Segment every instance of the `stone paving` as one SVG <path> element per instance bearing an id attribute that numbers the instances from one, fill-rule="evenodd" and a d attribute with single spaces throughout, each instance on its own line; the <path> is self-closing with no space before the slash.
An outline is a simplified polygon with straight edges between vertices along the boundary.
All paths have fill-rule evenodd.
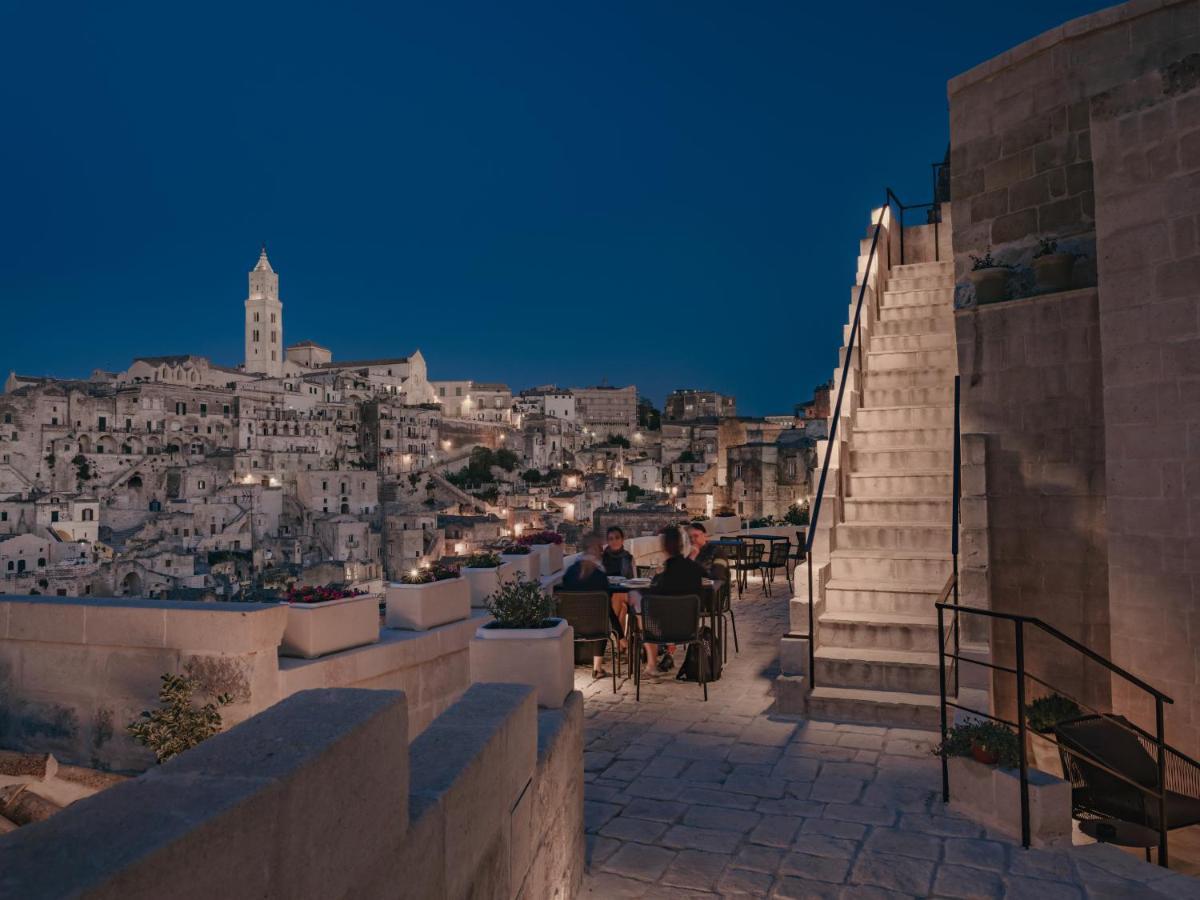
<path id="1" fill-rule="evenodd" d="M 1131 854 L 1101 844 L 1060 851 L 1028 850 L 947 810 L 940 801 L 940 765 L 929 752 L 936 736 L 931 732 L 779 718 L 770 714 L 778 641 L 785 628 L 788 589 L 779 585 L 772 600 L 756 585 L 735 606 L 741 650 L 736 657 L 731 646 L 725 672 L 704 703 L 698 684 L 675 682 L 674 673 L 643 685 L 641 703 L 635 703 L 632 679 L 613 695 L 611 679 L 593 682 L 585 669 L 577 669 L 577 685 L 585 694 L 586 736 L 585 763 L 588 867 L 582 896 L 600 898 L 677 897 L 881 898 L 886 897 L 1037 898 L 1200 897 L 1200 881 L 1147 864 Z"/>

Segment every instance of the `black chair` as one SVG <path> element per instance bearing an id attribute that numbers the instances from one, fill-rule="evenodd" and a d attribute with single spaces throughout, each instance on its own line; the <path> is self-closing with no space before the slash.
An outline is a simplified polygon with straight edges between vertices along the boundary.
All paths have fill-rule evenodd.
<path id="1" fill-rule="evenodd" d="M 782 569 L 786 576 L 790 542 L 786 541 L 773 541 L 765 559 L 760 558 L 754 568 L 762 574 L 764 589 L 767 596 L 772 596 L 772 586 L 776 573 Z"/>
<path id="2" fill-rule="evenodd" d="M 616 637 L 612 630 L 610 618 L 610 600 L 607 592 L 577 592 L 555 591 L 557 614 L 573 627 L 575 643 L 607 642 L 613 661 L 613 692 L 617 693 L 617 681 L 620 671 L 620 656 Z"/>
<path id="3" fill-rule="evenodd" d="M 735 649 L 735 653 L 740 653 L 736 628 L 736 622 L 731 602 L 733 573 L 727 560 L 719 559 L 713 561 L 711 570 L 714 583 L 716 614 L 719 625 L 719 634 L 722 644 L 722 652 L 723 660 L 727 660 L 727 649 L 725 617 L 728 616 L 732 630 Z"/>
<path id="4" fill-rule="evenodd" d="M 731 556 L 732 566 L 735 576 L 735 581 L 740 599 L 743 589 L 748 586 L 748 572 L 758 569 L 758 562 L 762 559 L 763 548 L 761 544 L 755 541 L 743 541 L 733 548 L 734 552 Z"/>
<path id="5" fill-rule="evenodd" d="M 794 589 L 794 576 L 796 568 L 802 563 L 805 563 L 807 559 L 805 552 L 806 542 L 806 535 L 797 531 L 797 544 L 793 551 L 789 551 L 788 560 L 791 565 L 785 569 L 788 581 L 789 587 Z"/>
<path id="6" fill-rule="evenodd" d="M 640 659 L 642 645 L 650 644 L 685 644 L 699 641 L 701 625 L 701 598 L 696 595 L 660 595 L 644 594 L 641 598 L 640 622 L 636 630 L 631 629 L 632 660 Z M 700 661 L 698 669 L 705 702 L 708 698 L 707 687 L 707 662 L 705 653 L 701 652 L 696 655 Z M 641 665 L 635 662 L 635 699 L 640 701 Z"/>
<path id="7" fill-rule="evenodd" d="M 1121 716 L 1088 715 L 1060 723 L 1054 727 L 1064 771 L 1071 783 L 1073 814 L 1079 818 L 1116 819 L 1160 831 L 1159 796 L 1160 784 L 1157 761 L 1157 746 L 1154 741 L 1135 731 L 1127 719 Z M 1169 748 L 1166 752 L 1166 829 L 1170 830 L 1200 824 L 1200 764 Z"/>

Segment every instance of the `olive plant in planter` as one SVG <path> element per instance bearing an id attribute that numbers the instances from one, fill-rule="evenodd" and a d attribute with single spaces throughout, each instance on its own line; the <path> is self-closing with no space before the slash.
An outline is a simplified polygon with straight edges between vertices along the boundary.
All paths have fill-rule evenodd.
<path id="1" fill-rule="evenodd" d="M 977 305 L 986 305 L 1007 299 L 1008 289 L 1008 280 L 1011 267 L 994 260 L 990 250 L 982 257 L 971 255 L 973 265 L 968 277 L 975 288 Z"/>
<path id="2" fill-rule="evenodd" d="M 1043 238 L 1031 262 L 1035 273 L 1036 286 L 1039 293 L 1061 292 L 1070 288 L 1072 271 L 1076 257 L 1074 253 L 1059 251 L 1056 240 Z"/>
<path id="3" fill-rule="evenodd" d="M 503 582 L 516 577 L 516 564 L 504 562 L 498 552 L 489 551 L 471 554 L 466 560 L 461 571 L 469 584 L 471 608 L 483 608 L 487 597 L 494 592 Z"/>
<path id="4" fill-rule="evenodd" d="M 551 575 L 561 570 L 563 558 L 563 536 L 553 531 L 544 530 L 521 536 L 518 543 L 530 547 L 533 554 L 540 556 L 542 562 L 540 574 L 546 576 Z"/>
<path id="5" fill-rule="evenodd" d="M 573 687 L 573 630 L 564 619 L 552 617 L 553 601 L 538 582 L 520 579 L 503 583 L 487 598 L 486 607 L 495 620 L 478 628 L 470 646 L 471 677 L 473 682 L 494 682 L 528 684 L 535 688 L 539 707 L 560 708 Z"/>
<path id="6" fill-rule="evenodd" d="M 386 591 L 386 613 L 385 622 L 387 627 L 408 630 L 424 631 L 438 626 L 465 619 L 470 615 L 470 589 L 467 581 L 455 567 L 437 563 L 425 569 L 415 569 L 406 574 L 399 583 L 391 582 Z"/>
<path id="7" fill-rule="evenodd" d="M 1025 714 L 1029 729 L 1031 754 L 1036 768 L 1059 777 L 1063 776 L 1062 761 L 1055 741 L 1046 735 L 1052 735 L 1054 727 L 1061 722 L 1079 717 L 1082 713 L 1080 706 L 1070 698 L 1055 694 L 1049 694 L 1026 704 Z"/>
<path id="8" fill-rule="evenodd" d="M 283 599 L 288 607 L 287 621 L 280 647 L 280 655 L 310 659 L 379 641 L 379 596 L 328 586 L 321 587 L 311 586 L 291 589 Z"/>

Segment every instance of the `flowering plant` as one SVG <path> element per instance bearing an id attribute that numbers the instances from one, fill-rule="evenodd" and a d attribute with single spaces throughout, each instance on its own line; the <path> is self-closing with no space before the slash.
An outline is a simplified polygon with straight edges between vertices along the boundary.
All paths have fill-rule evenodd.
<path id="1" fill-rule="evenodd" d="M 464 567 L 469 568 L 496 568 L 503 564 L 499 554 L 495 552 L 478 552 L 469 556 L 466 560 Z"/>
<path id="2" fill-rule="evenodd" d="M 563 543 L 563 535 L 553 531 L 544 530 L 523 535 L 518 540 L 519 544 L 525 546 L 544 545 L 559 544 Z"/>
<path id="3" fill-rule="evenodd" d="M 554 604 L 552 599 L 537 582 L 519 578 L 515 580 L 503 583 L 484 600 L 485 608 L 495 619 L 494 627 L 500 628 L 525 629 L 550 627 L 555 623 L 546 621 L 554 614 Z"/>
<path id="4" fill-rule="evenodd" d="M 499 552 L 505 555 L 526 555 L 531 552 L 530 547 L 515 543 L 510 543 L 502 547 Z"/>
<path id="5" fill-rule="evenodd" d="M 339 588 L 327 585 L 328 586 L 313 586 L 293 587 L 289 589 L 285 597 L 285 603 L 308 604 L 325 602 L 363 595 L 363 591 Z"/>
<path id="6" fill-rule="evenodd" d="M 401 577 L 401 583 L 408 584 L 423 584 L 455 578 L 459 576 L 459 571 L 456 566 L 445 564 L 439 561 L 426 568 L 406 573 Z"/>

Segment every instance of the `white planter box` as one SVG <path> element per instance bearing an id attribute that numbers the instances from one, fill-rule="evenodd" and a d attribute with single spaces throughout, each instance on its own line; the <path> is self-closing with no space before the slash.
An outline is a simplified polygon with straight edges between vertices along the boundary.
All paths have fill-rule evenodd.
<path id="1" fill-rule="evenodd" d="M 539 629 L 503 629 L 480 626 L 470 644 L 471 680 L 476 683 L 499 682 L 531 685 L 536 689 L 538 706 L 559 709 L 574 687 L 573 666 L 573 629 L 565 620 L 557 619 L 555 627 Z"/>
<path id="2" fill-rule="evenodd" d="M 738 516 L 729 516 L 727 517 L 715 517 L 711 519 L 706 523 L 706 527 L 710 533 L 718 535 L 732 533 L 742 530 L 742 519 Z"/>
<path id="3" fill-rule="evenodd" d="M 476 568 L 464 567 L 461 571 L 469 586 L 470 598 L 470 604 L 472 608 L 483 608 L 485 599 L 499 587 L 500 583 L 516 579 L 516 566 L 510 563 L 502 563 L 500 567 L 482 568 Z"/>
<path id="4" fill-rule="evenodd" d="M 386 627 L 408 630 L 423 631 L 452 622 L 466 619 L 470 614 L 471 605 L 469 584 L 464 576 L 421 584 L 390 583 L 386 592 Z"/>
<path id="5" fill-rule="evenodd" d="M 513 573 L 514 577 L 519 576 L 525 580 L 530 581 L 539 580 L 541 569 L 541 557 L 531 552 L 530 554 L 500 555 L 503 561 L 514 566 Z"/>
<path id="6" fill-rule="evenodd" d="M 288 609 L 287 621 L 279 652 L 285 656 L 310 659 L 379 641 L 379 598 L 375 595 L 364 595 L 318 603 L 286 603 Z"/>
<path id="7" fill-rule="evenodd" d="M 547 572 L 549 549 L 549 545 L 531 545 L 529 555 L 533 561 L 530 565 L 531 569 L 531 579 L 536 581 L 540 580 L 541 576 Z"/>
<path id="8" fill-rule="evenodd" d="M 984 765 L 966 757 L 953 757 L 948 760 L 951 807 L 975 821 L 1019 840 L 1021 833 L 1020 781 L 1019 770 Z M 1070 846 L 1072 831 L 1071 808 L 1071 791 L 1069 783 L 1031 767 L 1028 771 L 1031 844 L 1036 847 Z"/>
<path id="9" fill-rule="evenodd" d="M 549 576 L 561 571 L 563 564 L 563 546 L 559 544 L 548 544 L 544 545 L 534 545 L 533 550 L 540 553 L 542 563 L 541 576 Z"/>

